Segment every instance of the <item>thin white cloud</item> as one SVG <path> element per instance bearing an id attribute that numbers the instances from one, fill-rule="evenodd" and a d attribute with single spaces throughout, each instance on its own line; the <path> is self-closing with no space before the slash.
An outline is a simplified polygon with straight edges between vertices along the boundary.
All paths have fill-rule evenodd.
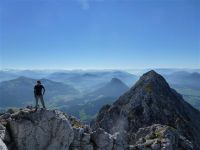
<path id="1" fill-rule="evenodd" d="M 102 2 L 105 0 L 78 0 L 79 4 L 80 4 L 82 9 L 84 10 L 88 10 L 91 6 L 91 3 L 94 2 Z"/>
<path id="2" fill-rule="evenodd" d="M 82 9 L 84 10 L 88 10 L 90 8 L 90 4 L 89 0 L 78 0 L 78 1 L 80 4 Z"/>

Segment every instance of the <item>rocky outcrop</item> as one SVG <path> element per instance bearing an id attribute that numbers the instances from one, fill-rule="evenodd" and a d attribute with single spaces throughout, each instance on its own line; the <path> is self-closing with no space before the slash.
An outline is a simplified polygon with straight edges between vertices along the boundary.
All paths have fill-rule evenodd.
<path id="1" fill-rule="evenodd" d="M 38 110 L 36 113 L 32 108 L 15 111 L 10 111 L 1 116 L 0 115 L 0 120 L 3 125 L 0 126 L 1 139 L 0 140 L 0 149 L 3 150 L 46 150 L 53 150 L 57 149 L 62 150 L 105 150 L 133 150 L 135 149 L 140 150 L 144 150 L 146 147 L 150 147 L 154 150 L 161 148 L 169 150 L 177 147 L 177 144 L 187 149 L 192 149 L 193 145 L 185 138 L 179 135 L 179 133 L 174 129 L 168 126 L 156 125 L 144 128 L 140 128 L 136 133 L 130 135 L 126 131 L 122 132 L 123 131 L 115 132 L 114 134 L 110 134 L 103 129 L 99 128 L 93 132 L 90 127 L 81 123 L 80 121 L 73 117 L 67 115 L 59 111 L 53 110 Z M 132 138 L 133 143 L 128 143 L 128 138 Z"/>
<path id="2" fill-rule="evenodd" d="M 2 140 L 1 138 L 0 141 L 0 150 L 7 150 L 7 146 L 5 144 Z"/>
<path id="3" fill-rule="evenodd" d="M 5 138 L 5 132 L 6 132 L 5 128 L 1 123 L 0 125 L 0 150 L 7 150 L 7 147 L 3 141 Z"/>
<path id="4" fill-rule="evenodd" d="M 128 132 L 128 144 L 135 144 L 134 141 L 133 135 L 138 132 L 141 128 L 145 128 L 152 125 L 157 124 L 165 125 L 176 129 L 176 133 L 181 135 L 189 141 L 194 145 L 194 149 L 200 149 L 200 112 L 183 100 L 182 96 L 178 94 L 175 90 L 171 89 L 168 84 L 162 76 L 158 74 L 154 71 L 150 71 L 142 76 L 138 82 L 126 93 L 119 98 L 113 105 L 105 105 L 100 111 L 95 121 L 91 124 L 93 129 L 103 128 L 106 131 L 111 134 L 118 132 Z"/>
<path id="5" fill-rule="evenodd" d="M 113 137 L 102 129 L 100 128 L 98 129 L 92 133 L 92 139 L 96 145 L 96 149 L 112 150 L 113 146 Z"/>
<path id="6" fill-rule="evenodd" d="M 6 129 L 1 123 L 0 126 L 0 138 L 3 139 L 5 138 L 5 129 Z"/>
<path id="7" fill-rule="evenodd" d="M 10 141 L 6 141 L 8 144 L 9 149 L 15 149 L 13 148 L 20 150 L 45 150 L 43 149 L 53 150 L 57 149 L 62 150 L 66 150 L 72 142 L 74 138 L 74 134 L 73 129 L 70 123 L 63 113 L 58 111 L 42 110 L 35 112 L 29 109 L 25 109 L 21 111 L 20 111 L 15 114 L 10 115 L 10 116 L 9 120 L 8 118 L 6 126 L 8 131 L 6 136 L 10 136 Z"/>
<path id="8" fill-rule="evenodd" d="M 74 132 L 74 139 L 71 145 L 70 144 L 70 149 L 73 150 L 91 150 L 95 149 L 93 147 L 93 143 L 91 141 L 91 130 L 87 130 L 87 128 L 77 128 L 75 127 L 73 128 Z"/>
<path id="9" fill-rule="evenodd" d="M 0 150 L 8 149 L 11 150 L 57 150 L 55 149 L 64 150 L 93 150 L 98 148 L 103 149 L 109 145 L 109 149 L 112 149 L 113 143 L 114 138 L 109 134 L 102 129 L 100 129 L 97 131 L 92 131 L 90 127 L 81 123 L 80 121 L 73 117 L 56 110 L 41 110 L 41 109 L 34 113 L 34 109 L 30 107 L 30 108 L 12 111 L 10 110 L 2 115 L 0 117 L 0 122 L 4 125 L 0 125 Z M 107 141 L 108 138 L 112 141 Z"/>
<path id="10" fill-rule="evenodd" d="M 161 150 L 159 149 L 166 150 L 180 150 L 184 149 L 189 150 L 193 150 L 193 144 L 188 140 L 184 137 L 179 134 L 177 130 L 171 127 L 165 125 L 155 124 L 153 125 L 148 127 L 142 128 L 139 129 L 136 133 L 132 135 L 132 149 L 143 149 L 148 148 L 154 150 Z"/>

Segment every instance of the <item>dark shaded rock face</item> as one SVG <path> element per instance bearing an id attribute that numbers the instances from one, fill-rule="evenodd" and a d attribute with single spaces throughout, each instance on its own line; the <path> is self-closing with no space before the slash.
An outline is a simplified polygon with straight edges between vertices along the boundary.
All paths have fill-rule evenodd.
<path id="1" fill-rule="evenodd" d="M 111 134 L 113 134 L 116 132 L 126 132 L 129 134 L 128 139 L 128 144 L 135 144 L 135 140 L 132 136 L 140 129 L 155 124 L 160 124 L 169 126 L 177 130 L 180 134 L 188 139 L 194 145 L 194 149 L 200 149 L 200 112 L 192 107 L 191 105 L 184 101 L 181 95 L 174 90 L 170 88 L 168 84 L 162 76 L 158 74 L 154 71 L 151 71 L 144 74 L 140 79 L 128 92 L 123 95 L 111 106 L 107 105 L 102 108 L 99 113 L 96 119 L 92 124 L 92 129 L 102 128 Z"/>

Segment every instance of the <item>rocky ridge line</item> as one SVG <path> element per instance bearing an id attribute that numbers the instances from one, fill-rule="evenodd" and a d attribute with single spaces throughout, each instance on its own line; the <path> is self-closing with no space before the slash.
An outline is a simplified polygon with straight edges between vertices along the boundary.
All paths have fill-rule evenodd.
<path id="1" fill-rule="evenodd" d="M 80 121 L 73 117 L 67 115 L 62 112 L 55 110 L 40 110 L 35 113 L 33 109 L 26 108 L 26 109 L 17 110 L 10 112 L 8 112 L 0 116 L 0 123 L 1 121 L 0 130 L 0 149 L 3 150 L 53 150 L 57 149 L 62 150 L 139 150 L 145 150 L 149 147 L 150 149 L 155 150 L 163 149 L 170 150 L 179 144 L 182 148 L 193 149 L 192 143 L 184 137 L 179 135 L 178 131 L 168 126 L 157 124 L 144 128 L 141 128 L 133 135 L 136 142 L 136 144 L 132 145 L 128 144 L 127 141 L 128 136 L 126 132 L 123 133 L 117 132 L 115 134 L 111 134 L 107 133 L 104 129 L 100 128 L 94 131 L 87 125 L 82 124 Z"/>
<path id="2" fill-rule="evenodd" d="M 195 150 L 200 150 L 200 112 L 194 108 L 183 99 L 181 95 L 171 88 L 162 76 L 152 70 L 148 72 L 141 76 L 139 80 L 129 91 L 124 94 L 116 101 L 111 105 L 105 105 L 100 111 L 96 118 L 96 120 L 91 123 L 93 129 L 103 128 L 106 131 L 111 134 L 113 134 L 116 132 L 126 132 L 128 136 L 128 140 L 129 145 L 133 145 L 137 144 L 137 140 L 135 140 L 135 134 L 142 128 L 147 128 L 156 124 L 165 125 L 171 127 L 175 131 L 182 137 L 185 137 L 191 144 Z M 181 144 L 181 139 L 176 142 L 174 149 L 179 149 Z"/>

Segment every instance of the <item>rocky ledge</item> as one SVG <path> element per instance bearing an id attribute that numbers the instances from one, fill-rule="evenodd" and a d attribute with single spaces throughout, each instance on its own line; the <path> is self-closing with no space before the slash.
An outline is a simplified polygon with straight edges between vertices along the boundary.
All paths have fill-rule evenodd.
<path id="1" fill-rule="evenodd" d="M 177 130 L 171 127 L 163 125 L 155 124 L 149 127 L 141 128 L 134 134 L 131 136 L 135 139 L 133 143 L 127 143 L 128 133 L 124 132 L 117 132 L 111 135 L 105 131 L 101 127 L 94 131 L 87 125 L 82 124 L 80 121 L 73 117 L 69 116 L 64 113 L 60 111 L 54 110 L 39 110 L 35 113 L 33 108 L 26 108 L 19 110 L 10 110 L 0 116 L 0 150 L 69 150 L 135 150 L 145 150 L 149 149 L 156 150 L 162 149 L 168 150 L 175 149 L 179 146 L 180 149 L 193 149 L 192 143 L 184 137 L 180 135 Z"/>

